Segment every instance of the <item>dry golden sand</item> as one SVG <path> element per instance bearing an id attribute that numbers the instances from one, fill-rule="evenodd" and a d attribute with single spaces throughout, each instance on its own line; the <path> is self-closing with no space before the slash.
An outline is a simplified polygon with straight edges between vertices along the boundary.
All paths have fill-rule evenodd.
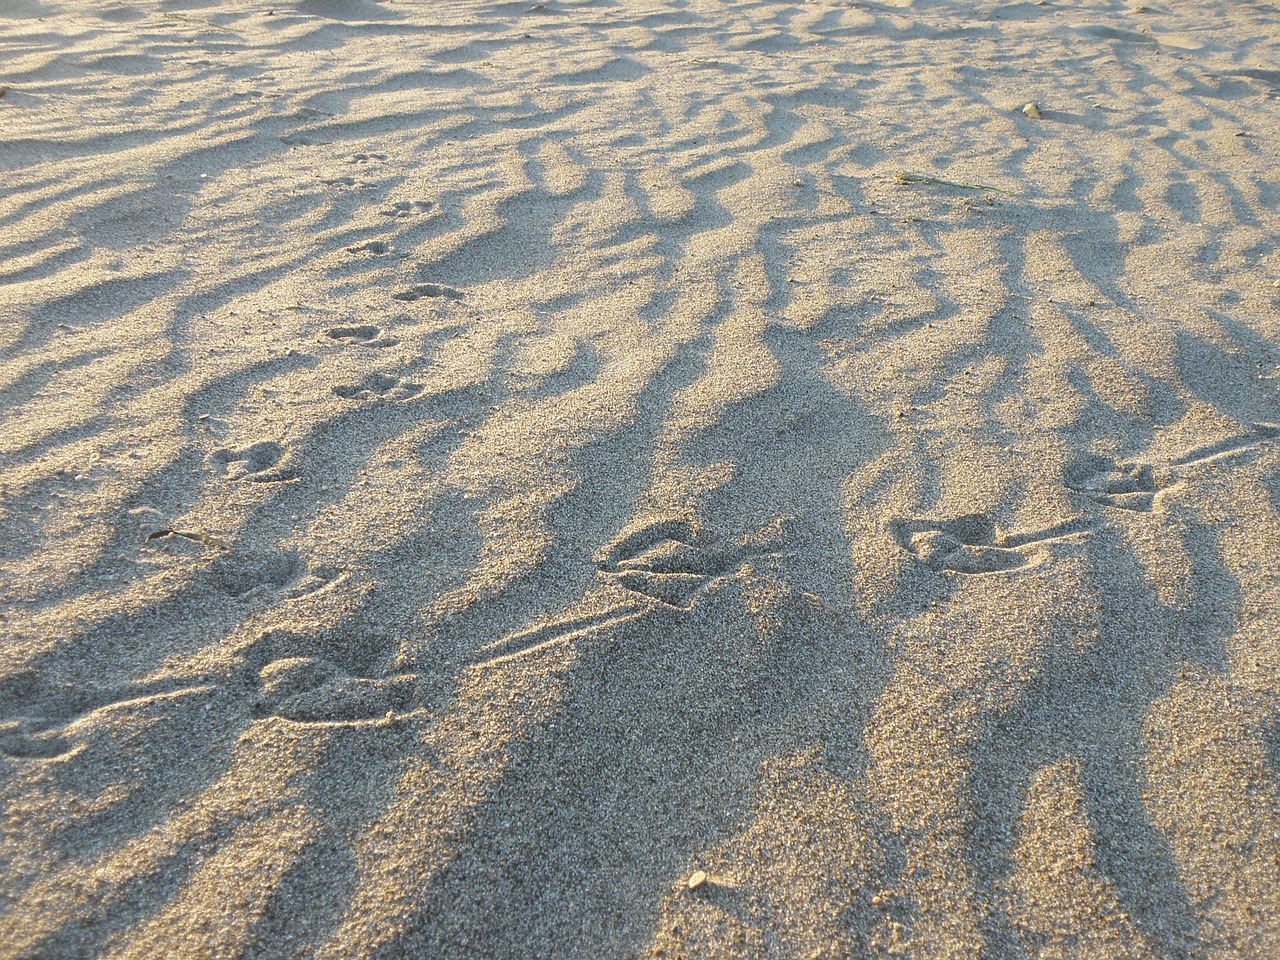
<path id="1" fill-rule="evenodd" d="M 0 664 L 0 956 L 16 958 L 569 958 L 574 957 L 1271 958 L 1280 948 L 1280 5 L 1244 2 L 766 2 L 762 0 L 136 0 L 3 0 L 0 15 Z"/>

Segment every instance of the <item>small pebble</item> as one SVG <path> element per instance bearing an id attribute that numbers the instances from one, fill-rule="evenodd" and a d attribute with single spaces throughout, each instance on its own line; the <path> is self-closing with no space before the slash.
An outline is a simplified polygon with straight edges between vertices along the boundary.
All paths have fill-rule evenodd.
<path id="1" fill-rule="evenodd" d="M 1043 119 L 1043 115 L 1036 102 L 1029 102 L 1023 106 L 1022 111 L 1027 117 L 1034 119 Z"/>
<path id="2" fill-rule="evenodd" d="M 705 871 L 699 870 L 692 873 L 687 880 L 687 888 L 691 891 L 695 891 L 706 884 L 708 880 L 708 876 Z"/>

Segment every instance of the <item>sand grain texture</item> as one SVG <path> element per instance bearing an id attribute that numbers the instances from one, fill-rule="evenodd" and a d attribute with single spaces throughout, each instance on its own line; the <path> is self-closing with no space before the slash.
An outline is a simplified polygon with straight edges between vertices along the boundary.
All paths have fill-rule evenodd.
<path id="1" fill-rule="evenodd" d="M 410 0 L 6 0 L 0 27 L 0 957 L 225 958 L 575 957 L 1262 958 L 1280 954 L 1280 6 L 1271 3 L 619 0 L 429 2 Z"/>

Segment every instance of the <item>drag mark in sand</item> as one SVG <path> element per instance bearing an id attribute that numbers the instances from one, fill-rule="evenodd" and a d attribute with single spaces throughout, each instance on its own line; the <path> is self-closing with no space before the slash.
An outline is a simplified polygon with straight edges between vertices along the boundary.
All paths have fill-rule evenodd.
<path id="1" fill-rule="evenodd" d="M 468 664 L 474 669 L 499 666 L 517 658 L 531 656 L 554 646 L 579 639 L 635 619 L 652 609 L 652 603 L 622 604 L 602 613 L 556 620 L 524 629 L 480 649 L 478 658 Z"/>
<path id="2" fill-rule="evenodd" d="M 104 710 L 144 710 L 156 703 L 212 694 L 218 684 L 195 681 L 161 681 L 129 685 L 112 689 L 84 687 L 55 683 L 27 671 L 10 677 L 0 690 L 0 754 L 16 760 L 47 760 L 66 755 L 76 747 L 76 725 L 96 712 Z"/>

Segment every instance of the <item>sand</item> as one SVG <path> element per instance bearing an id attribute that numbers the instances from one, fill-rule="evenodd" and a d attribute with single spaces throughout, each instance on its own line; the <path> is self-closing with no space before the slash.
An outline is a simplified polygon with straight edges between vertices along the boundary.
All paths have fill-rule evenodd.
<path id="1" fill-rule="evenodd" d="M 0 12 L 0 950 L 4 958 L 1265 958 L 1280 955 L 1280 13 L 1276 3 L 662 0 L 4 0 Z"/>

